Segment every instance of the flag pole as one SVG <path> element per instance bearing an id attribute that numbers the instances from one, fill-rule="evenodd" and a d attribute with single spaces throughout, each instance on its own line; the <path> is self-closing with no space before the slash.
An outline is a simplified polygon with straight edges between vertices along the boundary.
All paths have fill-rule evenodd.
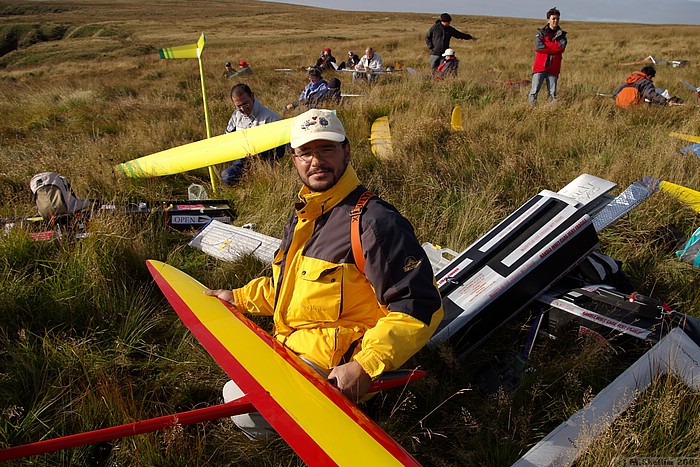
<path id="1" fill-rule="evenodd" d="M 211 138 L 211 131 L 206 93 L 205 81 L 205 77 L 201 55 L 203 51 L 205 42 L 205 35 L 202 33 L 198 42 L 197 52 L 197 56 L 199 64 L 200 75 L 202 91 L 205 120 L 207 139 Z M 213 192 L 217 192 L 216 178 L 213 167 L 209 165 L 208 169 Z"/>

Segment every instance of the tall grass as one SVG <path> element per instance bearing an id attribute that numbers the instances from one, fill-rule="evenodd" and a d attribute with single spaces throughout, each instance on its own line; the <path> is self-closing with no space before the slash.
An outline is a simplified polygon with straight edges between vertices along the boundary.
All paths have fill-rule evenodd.
<path id="1" fill-rule="evenodd" d="M 400 209 L 412 222 L 419 238 L 460 251 L 541 189 L 558 190 L 582 172 L 613 180 L 622 188 L 645 174 L 700 189 L 700 159 L 678 153 L 683 143 L 667 137 L 669 131 L 700 134 L 700 115 L 681 79 L 698 84 L 697 27 L 562 22 L 571 40 L 564 57 L 558 105 L 530 108 L 525 100 L 529 87 L 505 84 L 530 79 L 534 31 L 543 21 L 457 16 L 453 25 L 480 38 L 475 42 L 455 41 L 452 45 L 461 61 L 459 80 L 436 82 L 430 79 L 423 36 L 434 20 L 433 15 L 334 11 L 240 0 L 217 2 L 154 1 L 146 3 L 79 0 L 43 6 L 30 1 L 0 4 L 0 69 L 0 216 L 23 216 L 36 212 L 27 186 L 32 174 L 52 170 L 68 177 L 79 196 L 118 203 L 183 199 L 190 183 L 208 184 L 207 170 L 154 179 L 125 179 L 112 171 L 115 164 L 206 137 L 197 60 L 158 60 L 157 48 L 194 43 L 203 31 L 207 38 L 203 59 L 213 135 L 221 134 L 233 109 L 227 94 L 235 82 L 221 77 L 224 62 L 247 59 L 256 73 L 245 79 L 263 104 L 277 111 L 297 98 L 307 79 L 301 68 L 312 64 L 323 47 L 331 47 L 339 59 L 372 45 L 388 65 L 415 68 L 417 75 L 400 72 L 382 77 L 376 85 L 351 84 L 349 74 L 340 74 L 344 92 L 365 96 L 345 99 L 336 107 L 351 139 L 353 163 L 364 183 Z M 186 246 L 190 233 L 170 231 L 157 211 L 139 218 L 118 213 L 97 215 L 88 224 L 89 237 L 76 241 L 69 229 L 59 241 L 35 242 L 20 228 L 0 237 L 0 446 L 9 446 L 220 403 L 220 389 L 227 377 L 180 322 L 150 278 L 144 263 L 149 258 L 172 263 L 211 287 L 237 287 L 268 270 L 253 258 L 225 264 Z M 420 353 L 409 363 L 428 369 L 429 377 L 403 390 L 382 394 L 362 408 L 425 465 L 509 465 L 538 440 L 592 398 L 645 349 L 634 347 L 613 352 L 576 339 L 538 340 L 528 373 L 512 359 L 526 341 L 528 316 L 537 310 L 528 310 L 461 362 L 447 346 Z M 42 465 L 302 465 L 283 440 L 251 444 L 227 418 L 221 420 L 40 456 L 33 461 Z M 687 235 L 700 224 L 700 215 L 660 192 L 600 234 L 602 251 L 620 260 L 638 291 L 662 298 L 681 311 L 697 316 L 700 308 L 700 272 L 672 257 L 678 243 L 664 234 L 672 226 Z M 596 442 L 580 461 L 580 465 L 609 465 L 629 456 L 692 456 L 700 443 L 697 396 L 671 378 L 663 378 Z M 299 184 L 293 165 L 286 159 L 274 165 L 253 160 L 241 185 L 209 194 L 227 199 L 237 213 L 236 224 L 252 222 L 263 233 L 280 236 Z M 687 100 L 689 106 L 621 111 L 596 92 L 611 93 L 636 66 L 617 65 L 648 57 L 692 60 L 687 68 L 658 67 L 656 84 Z M 374 118 L 390 116 L 395 157 L 384 162 L 372 155 L 367 137 Z M 520 376 L 519 382 L 494 390 L 493 378 L 508 369 Z M 464 131 L 453 132 L 448 119 L 455 104 L 463 107 Z"/>

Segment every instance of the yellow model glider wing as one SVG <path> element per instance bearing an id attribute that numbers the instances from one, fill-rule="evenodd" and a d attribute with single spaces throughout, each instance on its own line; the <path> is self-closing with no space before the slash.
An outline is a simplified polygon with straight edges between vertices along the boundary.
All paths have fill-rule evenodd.
<path id="1" fill-rule="evenodd" d="M 373 154 L 382 159 L 387 159 L 393 157 L 393 149 L 391 140 L 391 136 L 388 117 L 384 116 L 376 119 L 373 123 L 371 129 L 370 141 Z"/>
<path id="2" fill-rule="evenodd" d="M 451 125 L 453 130 L 458 131 L 464 131 L 462 116 L 462 110 L 460 105 L 457 105 L 453 110 L 451 120 Z"/>
<path id="3" fill-rule="evenodd" d="M 700 213 L 700 192 L 686 187 L 665 181 L 661 181 L 659 185 L 660 189 L 665 191 L 677 198 L 680 201 L 688 205 L 692 209 L 699 213 Z"/>
<path id="4" fill-rule="evenodd" d="M 130 177 L 146 177 L 170 175 L 184 172 L 223 163 L 242 158 L 249 154 L 257 154 L 277 147 L 289 143 L 292 119 L 287 119 L 210 138 L 163 151 L 119 164 L 114 169 Z"/>
<path id="5" fill-rule="evenodd" d="M 679 133 L 675 132 L 670 132 L 669 136 L 677 138 L 683 140 L 695 143 L 700 143 L 700 136 L 696 136 L 692 135 Z"/>

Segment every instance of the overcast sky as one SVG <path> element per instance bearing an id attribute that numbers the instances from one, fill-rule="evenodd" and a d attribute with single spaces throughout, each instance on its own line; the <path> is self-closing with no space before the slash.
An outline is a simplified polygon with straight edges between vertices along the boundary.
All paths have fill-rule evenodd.
<path id="1" fill-rule="evenodd" d="M 567 20 L 647 23 L 658 24 L 700 24 L 700 0 L 521 0 L 496 0 L 480 1 L 450 0 L 441 1 L 419 0 L 345 0 L 286 0 L 281 3 L 296 4 L 342 10 L 428 13 L 438 14 L 444 12 L 482 16 L 502 16 L 528 18 L 544 18 L 548 9 L 555 5 L 562 13 L 562 24 Z"/>

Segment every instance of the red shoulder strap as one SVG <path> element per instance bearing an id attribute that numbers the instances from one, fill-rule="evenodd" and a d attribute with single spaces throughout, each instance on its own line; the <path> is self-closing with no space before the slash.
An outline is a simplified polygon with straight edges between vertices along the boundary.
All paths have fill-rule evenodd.
<path id="1" fill-rule="evenodd" d="M 350 214 L 351 218 L 351 246 L 356 266 L 364 276 L 364 272 L 365 258 L 362 250 L 361 235 L 360 231 L 361 217 L 362 212 L 369 200 L 376 196 L 375 194 L 369 191 L 365 191 L 359 199 L 356 205 L 352 210 Z"/>

